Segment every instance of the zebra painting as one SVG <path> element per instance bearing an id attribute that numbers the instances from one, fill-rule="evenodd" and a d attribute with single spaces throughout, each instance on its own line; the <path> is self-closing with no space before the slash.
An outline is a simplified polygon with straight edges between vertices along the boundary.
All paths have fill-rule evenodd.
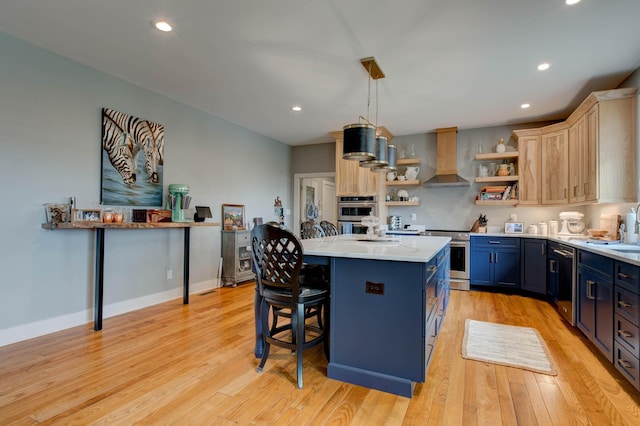
<path id="1" fill-rule="evenodd" d="M 102 112 L 102 144 L 103 150 L 102 173 L 102 201 L 106 204 L 162 205 L 162 170 L 164 163 L 164 126 L 160 124 L 132 116 L 112 109 L 104 108 Z M 137 173 L 143 169 L 144 173 Z"/>

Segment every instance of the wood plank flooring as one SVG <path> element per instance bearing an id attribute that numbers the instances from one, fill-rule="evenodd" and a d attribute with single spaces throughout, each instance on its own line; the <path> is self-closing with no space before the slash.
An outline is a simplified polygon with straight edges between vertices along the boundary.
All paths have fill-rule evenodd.
<path id="1" fill-rule="evenodd" d="M 640 396 L 576 329 L 566 325 L 547 302 L 524 297 L 483 292 L 453 292 L 426 383 L 416 385 L 414 397 L 409 399 L 325 378 L 327 364 L 320 345 L 304 353 L 304 389 L 298 390 L 295 384 L 295 357 L 284 349 L 274 348 L 262 374 L 255 371 L 258 362 L 253 355 L 253 283 L 248 283 L 235 288 L 224 288 L 208 294 L 191 296 L 191 305 L 182 305 L 180 299 L 105 320 L 103 332 L 94 332 L 90 324 L 0 348 L 0 425 L 66 424 L 223 425 L 486 425 L 565 425 L 570 424 L 603 425 L 640 425 Z M 537 328 L 545 340 L 560 371 L 556 377 L 461 358 L 464 322 L 467 318 Z"/>

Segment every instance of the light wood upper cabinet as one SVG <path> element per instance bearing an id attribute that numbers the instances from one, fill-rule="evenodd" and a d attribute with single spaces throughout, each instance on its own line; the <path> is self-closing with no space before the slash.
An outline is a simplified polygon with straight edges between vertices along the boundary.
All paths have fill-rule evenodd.
<path id="1" fill-rule="evenodd" d="M 542 202 L 541 192 L 542 188 L 541 178 L 542 174 L 541 169 L 541 157 L 540 136 L 537 131 L 529 135 L 530 131 L 514 131 L 514 138 L 517 140 L 519 153 L 519 205 L 540 205 Z"/>
<path id="2" fill-rule="evenodd" d="M 359 167 L 359 161 L 345 160 L 342 158 L 343 146 L 343 132 L 332 132 L 332 135 L 336 141 L 336 151 L 335 155 L 336 161 L 336 196 L 351 195 L 379 195 L 379 191 L 382 186 L 380 182 L 382 178 L 386 174 L 374 172 L 367 168 Z M 388 140 L 392 139 L 388 137 Z"/>
<path id="3" fill-rule="evenodd" d="M 542 204 L 566 204 L 568 201 L 568 156 L 569 152 L 568 135 L 568 129 L 564 129 L 541 134 L 541 155 L 542 187 Z"/>
<path id="4" fill-rule="evenodd" d="M 575 123 L 569 127 L 569 203 L 584 202 L 586 199 L 586 193 L 588 174 L 588 134 L 587 117 L 583 116 Z"/>
<path id="5" fill-rule="evenodd" d="M 564 122 L 540 128 L 513 131 L 518 141 L 520 156 L 520 204 L 537 204 L 548 205 L 599 202 L 635 202 L 637 197 L 636 147 L 636 88 L 625 88 L 592 93 Z M 539 137 L 540 173 L 536 175 L 537 170 L 535 165 L 537 136 Z M 541 194 L 540 200 L 534 196 L 539 187 Z"/>
<path id="6" fill-rule="evenodd" d="M 594 159 L 590 159 L 591 163 L 589 173 L 596 177 L 595 183 L 588 184 L 587 190 L 600 202 L 632 202 L 637 200 L 636 140 L 636 92 L 634 88 L 631 95 L 624 98 L 601 100 L 588 112 L 589 132 L 593 135 L 591 143 L 595 152 Z"/>

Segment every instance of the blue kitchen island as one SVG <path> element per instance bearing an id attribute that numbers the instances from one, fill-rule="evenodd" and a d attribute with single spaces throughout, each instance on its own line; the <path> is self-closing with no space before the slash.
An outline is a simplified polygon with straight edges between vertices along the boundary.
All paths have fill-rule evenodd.
<path id="1" fill-rule="evenodd" d="M 424 382 L 446 309 L 449 296 L 449 237 L 400 236 L 369 237 L 362 235 L 341 235 L 339 236 L 302 240 L 306 262 L 329 265 L 331 270 L 330 347 L 330 358 L 327 375 L 331 378 L 408 397 L 412 396 L 415 382 Z"/>

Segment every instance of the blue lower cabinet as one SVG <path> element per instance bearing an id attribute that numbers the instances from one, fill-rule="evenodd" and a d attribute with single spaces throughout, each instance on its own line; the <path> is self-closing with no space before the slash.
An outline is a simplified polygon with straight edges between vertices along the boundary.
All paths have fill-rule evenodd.
<path id="1" fill-rule="evenodd" d="M 614 321 L 613 298 L 613 260 L 609 258 L 585 251 L 579 249 L 578 254 L 577 283 L 577 302 L 576 325 L 611 362 L 614 358 L 613 337 Z"/>
<path id="2" fill-rule="evenodd" d="M 475 236 L 471 238 L 470 259 L 470 284 L 472 285 L 520 288 L 520 277 L 521 273 L 520 264 L 520 239 L 508 237 L 477 237 Z"/>
<path id="3" fill-rule="evenodd" d="M 522 266 L 521 289 L 533 293 L 544 295 L 547 293 L 547 241 L 542 239 L 524 238 L 521 242 L 521 261 Z"/>
<path id="4" fill-rule="evenodd" d="M 438 328 L 443 318 L 445 306 L 438 299 L 438 295 L 448 295 L 447 275 L 440 270 L 447 264 L 439 264 L 436 257 L 428 264 L 411 262 L 335 258 L 332 269 L 330 339 L 330 360 L 327 372 L 327 377 L 396 394 L 411 397 L 416 382 L 424 382 L 428 365 L 437 339 Z"/>

